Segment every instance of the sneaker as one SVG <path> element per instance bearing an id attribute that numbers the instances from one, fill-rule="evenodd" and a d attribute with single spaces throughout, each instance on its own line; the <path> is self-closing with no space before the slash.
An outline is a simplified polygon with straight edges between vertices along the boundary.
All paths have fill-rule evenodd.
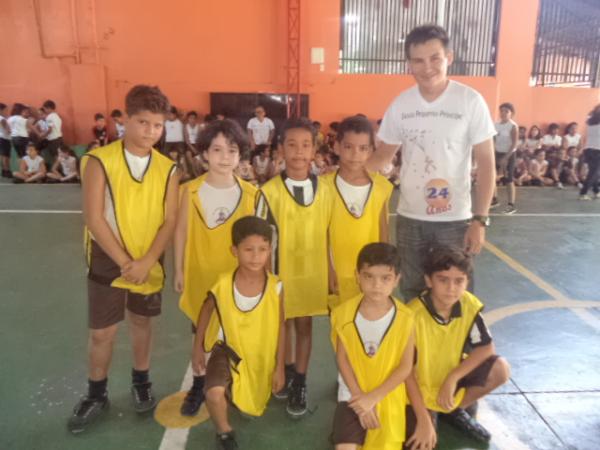
<path id="1" fill-rule="evenodd" d="M 594 199 L 600 199 L 600 191 L 599 193 L 595 193 L 594 195 Z"/>
<path id="2" fill-rule="evenodd" d="M 292 384 L 289 391 L 288 401 L 286 409 L 287 413 L 293 418 L 300 418 L 306 414 L 307 410 L 307 402 L 306 398 L 307 394 L 307 389 L 306 385 L 296 384 Z"/>
<path id="3" fill-rule="evenodd" d="M 562 190 L 563 188 L 564 190 L 564 185 L 560 182 L 559 181 L 556 185 L 557 188 Z"/>
<path id="4" fill-rule="evenodd" d="M 579 200 L 586 201 L 592 200 L 591 199 L 591 197 L 589 195 L 585 194 L 579 196 Z"/>
<path id="5" fill-rule="evenodd" d="M 2 177 L 7 178 L 13 178 L 12 172 L 9 170 L 2 170 Z"/>
<path id="6" fill-rule="evenodd" d="M 517 210 L 514 205 L 511 205 L 509 204 L 506 209 L 502 212 L 505 215 L 511 215 L 517 212 Z"/>
<path id="7" fill-rule="evenodd" d="M 217 448 L 223 450 L 234 450 L 239 448 L 236 440 L 235 439 L 235 435 L 233 431 L 227 433 L 217 434 L 216 436 Z"/>
<path id="8" fill-rule="evenodd" d="M 192 386 L 192 387 L 187 393 L 182 405 L 180 409 L 180 413 L 184 416 L 195 416 L 198 412 L 201 406 L 205 399 L 204 393 L 202 388 Z"/>
<path id="9" fill-rule="evenodd" d="M 580 182 L 577 183 L 577 188 L 580 189 L 584 188 L 583 187 L 583 184 Z"/>
<path id="10" fill-rule="evenodd" d="M 500 205 L 499 201 L 495 198 L 494 198 L 491 203 L 490 205 L 490 209 L 492 209 L 498 207 Z"/>
<path id="11" fill-rule="evenodd" d="M 288 398 L 289 392 L 291 388 L 292 383 L 296 373 L 293 367 L 290 368 L 286 367 L 285 370 L 285 384 L 283 388 L 277 393 L 273 394 L 276 399 L 283 400 Z"/>
<path id="12" fill-rule="evenodd" d="M 97 419 L 101 415 L 108 410 L 109 402 L 107 394 L 106 394 L 99 398 L 94 398 L 86 396 L 81 398 L 75 407 L 71 416 L 68 421 L 68 428 L 71 433 L 75 434 L 83 432 L 85 428 Z"/>
<path id="13" fill-rule="evenodd" d="M 155 408 L 157 401 L 153 395 L 151 390 L 152 382 L 147 382 L 145 383 L 136 383 L 132 385 L 131 390 L 132 397 L 134 405 L 134 408 L 137 413 L 143 413 L 151 410 Z"/>
<path id="14" fill-rule="evenodd" d="M 480 442 L 487 443 L 491 440 L 491 435 L 489 431 L 485 429 L 482 425 L 465 410 L 466 409 L 458 408 L 448 414 L 443 414 L 439 417 L 444 421 L 463 432 L 470 437 Z"/>

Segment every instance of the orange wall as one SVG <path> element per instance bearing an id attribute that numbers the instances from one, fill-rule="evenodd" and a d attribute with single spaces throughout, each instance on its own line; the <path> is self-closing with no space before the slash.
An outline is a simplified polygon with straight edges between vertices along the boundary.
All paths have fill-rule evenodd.
<path id="1" fill-rule="evenodd" d="M 209 92 L 284 92 L 286 87 L 287 31 L 286 0 L 223 0 L 219 1 L 173 0 L 167 4 L 159 0 L 3 0 L 3 11 L 0 15 L 0 52 L 4 63 L 0 75 L 0 101 L 11 104 L 18 101 L 38 106 L 47 98 L 55 99 L 64 118 L 66 139 L 72 142 L 84 143 L 90 140 L 93 114 L 123 107 L 123 98 L 129 88 L 138 83 L 158 84 L 176 106 L 207 113 L 209 105 Z M 311 117 L 326 123 L 359 111 L 378 119 L 394 97 L 413 82 L 409 75 L 351 75 L 338 73 L 340 5 L 338 0 L 302 0 L 302 70 L 301 77 L 302 91 L 309 94 Z M 479 89 L 494 113 L 501 101 L 512 101 L 517 109 L 517 120 L 523 124 L 577 121 L 583 122 L 586 114 L 600 99 L 600 89 L 531 88 L 529 82 L 535 35 L 538 0 L 503 0 L 499 46 L 497 77 L 456 77 L 460 81 Z M 323 47 L 325 51 L 324 71 L 310 63 L 310 47 Z"/>

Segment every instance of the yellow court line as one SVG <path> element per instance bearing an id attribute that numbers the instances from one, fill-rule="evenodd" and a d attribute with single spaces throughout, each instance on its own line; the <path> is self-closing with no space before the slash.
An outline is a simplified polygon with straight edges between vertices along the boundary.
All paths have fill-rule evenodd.
<path id="1" fill-rule="evenodd" d="M 489 242 L 484 243 L 484 247 L 516 271 L 525 277 L 535 285 L 550 295 L 555 301 L 571 301 L 568 297 L 541 278 L 529 270 L 524 266 L 499 249 L 499 248 Z"/>

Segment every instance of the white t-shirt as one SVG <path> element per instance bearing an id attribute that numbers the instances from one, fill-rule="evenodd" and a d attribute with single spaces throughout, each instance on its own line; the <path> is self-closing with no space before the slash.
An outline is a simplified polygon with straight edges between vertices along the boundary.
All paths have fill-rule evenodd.
<path id="1" fill-rule="evenodd" d="M 192 145 L 197 143 L 198 135 L 201 129 L 199 123 L 192 127 L 190 124 L 186 124 L 186 129 L 189 141 Z"/>
<path id="2" fill-rule="evenodd" d="M 358 217 L 362 216 L 366 202 L 368 198 L 371 187 L 371 183 L 363 186 L 356 186 L 348 183 L 339 175 L 335 177 L 337 187 L 348 210 L 353 216 Z"/>
<path id="3" fill-rule="evenodd" d="M 150 161 L 150 155 L 144 156 L 138 156 L 128 152 L 125 148 L 125 158 L 131 174 L 137 181 L 141 181 Z M 104 216 L 105 219 L 109 225 L 115 236 L 119 237 L 120 236 L 116 221 L 116 217 L 112 200 L 108 184 L 105 189 Z"/>
<path id="4" fill-rule="evenodd" d="M 268 170 L 270 162 L 270 158 L 262 158 L 261 155 L 258 155 L 254 157 L 253 164 L 255 172 L 259 175 L 266 175 L 268 172 Z"/>
<path id="5" fill-rule="evenodd" d="M 124 137 L 125 131 L 125 127 L 124 125 L 117 122 L 115 122 L 115 127 L 117 138 L 117 139 L 121 139 Z"/>
<path id="6" fill-rule="evenodd" d="M 550 146 L 559 147 L 562 145 L 562 140 L 561 136 L 557 135 L 553 136 L 549 134 L 545 134 L 547 135 L 544 135 L 541 141 L 542 145 L 546 146 Z"/>
<path id="7" fill-rule="evenodd" d="M 178 118 L 172 121 L 168 120 L 165 121 L 165 129 L 166 133 L 165 138 L 165 142 L 184 142 L 183 128 L 183 124 Z"/>
<path id="8" fill-rule="evenodd" d="M 47 115 L 46 119 L 45 119 L 51 132 L 47 135 L 46 139 L 50 140 L 54 140 L 62 137 L 62 120 L 59 115 L 55 112 L 51 112 L 51 113 Z"/>
<path id="9" fill-rule="evenodd" d="M 40 170 L 41 166 L 44 162 L 44 160 L 41 156 L 37 156 L 33 159 L 28 156 L 30 155 L 25 155 L 22 159 L 26 164 L 27 168 L 27 172 L 37 172 Z"/>
<path id="10" fill-rule="evenodd" d="M 40 132 L 43 133 L 47 132 L 49 130 L 49 126 L 47 121 L 45 119 L 41 119 L 37 121 L 36 124 Z"/>
<path id="11" fill-rule="evenodd" d="M 578 132 L 574 135 L 566 134 L 564 137 L 567 144 L 567 147 L 576 147 L 580 144 L 581 136 Z"/>
<path id="12" fill-rule="evenodd" d="M 373 321 L 365 319 L 359 311 L 355 319 L 355 324 L 364 347 L 364 349 L 368 356 L 373 357 L 378 350 L 382 340 L 394 317 L 395 308 L 391 307 L 389 311 L 381 318 Z M 340 373 L 338 373 L 338 402 L 345 402 L 350 400 L 352 396 Z"/>
<path id="13" fill-rule="evenodd" d="M 495 123 L 495 128 L 497 133 L 495 137 L 495 151 L 499 153 L 507 153 L 513 150 L 512 139 L 511 131 L 518 125 L 512 120 L 508 120 L 507 122 L 499 122 Z"/>
<path id="14" fill-rule="evenodd" d="M 64 176 L 68 176 L 76 172 L 77 168 L 77 161 L 75 157 L 71 156 L 63 157 L 59 156 L 58 159 Z"/>
<path id="15" fill-rule="evenodd" d="M 198 197 L 203 210 L 202 212 L 209 228 L 214 228 L 223 223 L 233 214 L 241 196 L 241 189 L 237 183 L 231 187 L 225 188 L 216 188 L 205 182 L 203 183 L 198 191 Z"/>
<path id="16" fill-rule="evenodd" d="M 486 103 L 481 95 L 472 88 L 451 80 L 443 93 L 432 102 L 425 101 L 416 85 L 401 94 L 393 102 L 385 113 L 377 138 L 388 144 L 402 145 L 401 186 L 398 213 L 409 218 L 427 221 L 448 221 L 465 220 L 471 218 L 471 184 L 472 146 L 492 138 L 496 132 Z"/>
<path id="17" fill-rule="evenodd" d="M 11 131 L 10 136 L 13 137 L 19 137 L 28 138 L 29 136 L 27 129 L 27 119 L 20 115 L 13 115 L 7 119 Z"/>
<path id="18" fill-rule="evenodd" d="M 527 138 L 526 143 L 526 148 L 532 151 L 536 150 L 536 149 L 540 148 L 541 140 L 539 139 L 533 139 Z"/>
<path id="19" fill-rule="evenodd" d="M 241 294 L 238 290 L 234 282 L 234 300 L 237 306 L 241 311 L 246 312 L 250 311 L 255 308 L 261 299 L 263 293 L 259 293 L 257 296 L 251 297 L 247 297 Z M 279 281 L 276 286 L 277 294 L 280 295 L 282 290 L 282 283 L 283 282 Z M 224 338 L 222 328 L 219 328 L 218 339 L 223 340 Z"/>
<path id="20" fill-rule="evenodd" d="M 7 140 L 10 140 L 10 133 L 6 131 L 5 127 L 1 124 L 4 122 L 8 123 L 7 119 L 3 116 L 0 116 L 0 138 Z"/>
<path id="21" fill-rule="evenodd" d="M 591 148 L 595 149 L 600 150 L 600 124 L 596 125 L 587 125 L 587 137 L 586 148 Z"/>
<path id="22" fill-rule="evenodd" d="M 271 119 L 265 117 L 261 123 L 258 118 L 254 117 L 255 118 L 250 119 L 247 125 L 247 129 L 252 131 L 253 138 L 256 145 L 268 144 L 269 136 L 270 132 L 275 129 L 274 125 Z"/>

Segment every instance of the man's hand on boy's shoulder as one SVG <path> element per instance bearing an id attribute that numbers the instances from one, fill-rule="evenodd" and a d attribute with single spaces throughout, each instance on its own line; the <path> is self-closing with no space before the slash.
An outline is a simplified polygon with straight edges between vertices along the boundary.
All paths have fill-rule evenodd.
<path id="1" fill-rule="evenodd" d="M 455 406 L 454 403 L 454 394 L 456 391 L 458 380 L 451 374 L 449 374 L 442 385 L 439 391 L 437 401 L 439 405 L 443 408 L 447 410 L 453 410 Z"/>

